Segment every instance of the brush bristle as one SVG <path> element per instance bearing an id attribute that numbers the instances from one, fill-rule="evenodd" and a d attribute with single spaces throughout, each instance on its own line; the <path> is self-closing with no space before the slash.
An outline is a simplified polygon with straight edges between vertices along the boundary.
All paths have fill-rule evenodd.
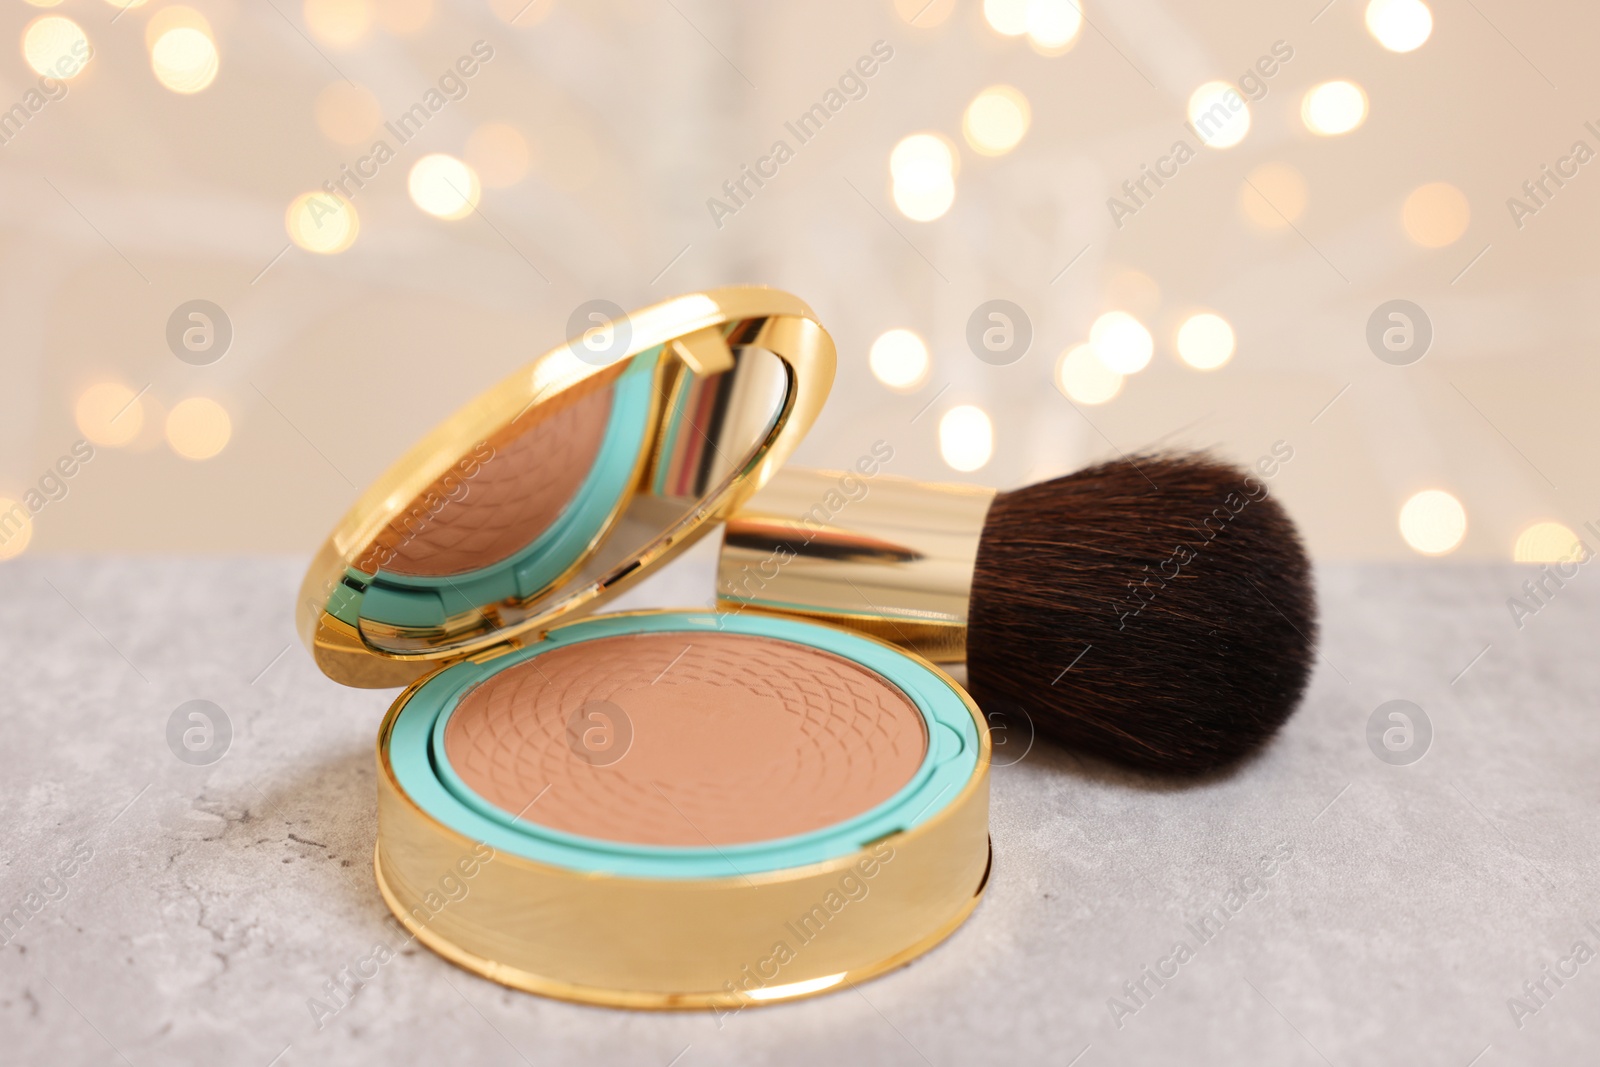
<path id="1" fill-rule="evenodd" d="M 989 513 L 977 557 L 969 614 L 968 676 L 973 697 L 988 711 L 1011 709 L 1027 712 L 1040 733 L 1128 764 L 1164 771 L 1198 773 L 1232 762 L 1271 737 L 1299 703 L 1308 679 L 1316 636 L 1315 597 L 1309 563 L 1295 526 L 1260 477 L 1204 454 L 1156 454 L 1103 463 L 1077 473 L 997 496 Z"/>

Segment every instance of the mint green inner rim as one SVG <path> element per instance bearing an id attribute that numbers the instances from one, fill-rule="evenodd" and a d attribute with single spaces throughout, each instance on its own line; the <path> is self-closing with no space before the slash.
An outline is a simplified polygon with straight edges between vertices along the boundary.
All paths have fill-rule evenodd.
<path id="1" fill-rule="evenodd" d="M 954 800 L 974 774 L 981 746 L 975 721 L 958 691 L 928 668 L 884 645 L 843 630 L 786 619 L 689 611 L 594 618 L 560 627 L 536 643 L 482 664 L 463 661 L 439 672 L 417 690 L 398 713 L 387 741 L 390 764 L 403 791 L 434 819 L 465 836 L 526 859 L 584 872 L 664 879 L 702 879 L 754 874 L 803 866 L 848 854 L 874 841 L 925 822 Z M 444 754 L 444 728 L 462 695 L 498 672 L 560 647 L 604 637 L 650 632 L 694 633 L 698 630 L 777 638 L 832 653 L 872 670 L 900 689 L 923 715 L 929 741 L 927 754 L 910 781 L 892 797 L 856 817 L 806 834 L 714 848 L 636 845 L 570 834 L 518 819 L 477 796 L 450 768 Z"/>
<path id="2" fill-rule="evenodd" d="M 373 577 L 351 568 L 350 577 L 368 586 L 357 604 L 354 597 L 335 597 L 329 609 L 353 626 L 364 620 L 396 626 L 439 627 L 451 616 L 509 598 L 525 599 L 540 593 L 579 560 L 603 530 L 632 480 L 642 445 L 661 345 L 637 354 L 616 382 L 611 412 L 602 443 L 589 473 L 555 521 L 537 537 L 509 557 L 487 567 L 450 576 L 407 576 L 381 570 Z"/>

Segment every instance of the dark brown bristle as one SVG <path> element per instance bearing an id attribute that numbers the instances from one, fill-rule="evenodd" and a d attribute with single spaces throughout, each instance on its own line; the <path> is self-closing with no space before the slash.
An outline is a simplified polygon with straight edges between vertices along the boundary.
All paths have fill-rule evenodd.
<path id="1" fill-rule="evenodd" d="M 1308 680 L 1316 635 L 1315 597 L 1308 559 L 1294 525 L 1260 477 L 1204 454 L 1156 454 L 1111 462 L 998 496 L 988 515 L 977 557 L 969 614 L 968 675 L 972 695 L 987 710 L 1024 710 L 1040 733 L 1130 765 L 1196 774 L 1236 760 L 1272 735 L 1298 704 Z"/>

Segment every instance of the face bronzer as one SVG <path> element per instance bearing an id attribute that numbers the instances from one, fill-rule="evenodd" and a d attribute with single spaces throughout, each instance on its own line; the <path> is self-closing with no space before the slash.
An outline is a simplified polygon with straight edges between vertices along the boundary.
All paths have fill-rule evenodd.
<path id="1" fill-rule="evenodd" d="M 564 648 L 502 672 L 464 696 L 451 714 L 445 730 L 445 757 L 466 788 L 490 806 L 538 825 L 582 836 L 650 846 L 723 846 L 808 833 L 853 818 L 888 800 L 909 782 L 927 754 L 926 727 L 915 705 L 879 675 L 843 658 L 790 642 L 745 635 L 660 633 L 613 637 Z"/>

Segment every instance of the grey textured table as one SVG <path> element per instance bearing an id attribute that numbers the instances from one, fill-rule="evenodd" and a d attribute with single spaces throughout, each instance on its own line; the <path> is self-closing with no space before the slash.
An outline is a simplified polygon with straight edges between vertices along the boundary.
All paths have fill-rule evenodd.
<path id="1" fill-rule="evenodd" d="M 1187 786 L 1143 778 L 1041 744 L 993 775 L 994 870 L 985 901 L 950 941 L 908 967 L 849 992 L 731 1015 L 630 1013 L 576 1006 L 507 991 L 409 947 L 319 1029 L 309 1004 L 339 970 L 395 936 L 373 882 L 374 733 L 391 693 L 345 690 L 320 675 L 291 633 L 300 561 L 43 559 L 0 567 L 7 763 L 0 910 L 13 913 L 0 954 L 0 1060 L 9 1064 L 628 1063 L 659 1065 L 806 1063 L 1299 1064 L 1577 1064 L 1600 1060 L 1600 963 L 1574 945 L 1600 952 L 1600 729 L 1599 580 L 1586 569 L 1518 631 L 1505 604 L 1529 569 L 1439 564 L 1326 567 L 1320 572 L 1324 635 L 1310 698 L 1268 750 L 1231 774 Z M 186 766 L 169 751 L 165 729 L 174 707 L 196 697 L 217 702 L 233 724 L 231 750 L 212 766 Z M 1430 751 L 1411 766 L 1388 765 L 1368 747 L 1367 721 L 1379 704 L 1401 697 L 1422 706 L 1434 727 Z M 705 599 L 707 554 L 697 551 L 629 600 L 676 606 Z M 1273 874 L 1228 893 L 1274 852 Z M 996 763 L 1019 756 L 1027 737 L 1015 729 Z M 1202 915 L 1232 902 L 1237 911 L 1199 931 Z"/>

